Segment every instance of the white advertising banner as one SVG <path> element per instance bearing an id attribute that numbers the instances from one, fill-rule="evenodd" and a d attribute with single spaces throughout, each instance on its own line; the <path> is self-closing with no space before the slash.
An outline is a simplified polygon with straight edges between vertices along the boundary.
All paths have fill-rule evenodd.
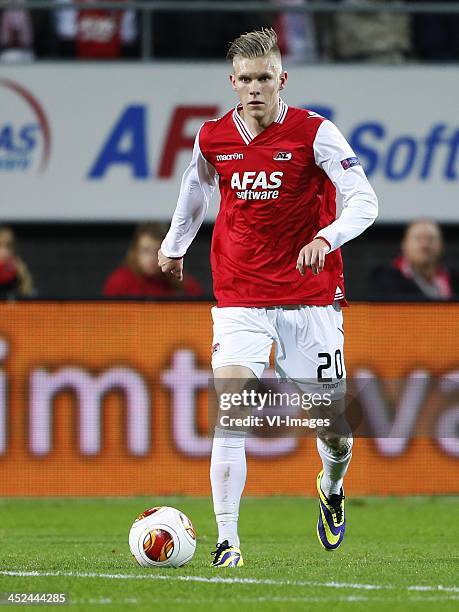
<path id="1" fill-rule="evenodd" d="M 195 134 L 202 121 L 225 114 L 236 102 L 228 80 L 229 66 L 222 63 L 200 64 L 47 64 L 0 67 L 0 219 L 5 220 L 168 220 L 174 210 L 182 173 L 188 163 Z M 381 221 L 403 221 L 426 215 L 441 221 L 459 221 L 459 75 L 456 67 L 315 66 L 311 67 L 292 67 L 283 97 L 288 104 L 312 109 L 332 119 L 348 139 L 362 163 L 379 197 Z M 208 213 L 208 219 L 214 218 L 218 208 L 218 195 Z"/>

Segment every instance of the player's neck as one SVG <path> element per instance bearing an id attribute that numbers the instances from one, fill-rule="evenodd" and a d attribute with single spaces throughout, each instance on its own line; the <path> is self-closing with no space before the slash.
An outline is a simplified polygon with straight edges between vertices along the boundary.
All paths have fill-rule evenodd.
<path id="1" fill-rule="evenodd" d="M 242 109 L 240 115 L 241 113 L 242 118 L 252 133 L 252 134 L 257 135 L 261 133 L 265 129 L 274 122 L 279 112 L 279 98 L 274 107 L 267 113 L 262 117 L 255 118 L 251 116 Z"/>

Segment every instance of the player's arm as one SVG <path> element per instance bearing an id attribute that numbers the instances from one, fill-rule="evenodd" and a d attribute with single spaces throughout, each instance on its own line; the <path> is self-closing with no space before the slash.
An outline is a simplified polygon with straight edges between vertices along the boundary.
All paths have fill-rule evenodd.
<path id="1" fill-rule="evenodd" d="M 199 131 L 195 140 L 191 162 L 182 177 L 180 192 L 170 228 L 161 245 L 158 255 L 158 263 L 162 271 L 182 280 L 183 274 L 183 258 L 197 233 L 202 223 L 208 208 L 209 203 L 217 181 L 217 175 L 215 169 L 203 156 L 200 148 L 199 139 Z"/>
<path id="2" fill-rule="evenodd" d="M 318 273 L 323 270 L 326 254 L 336 249 L 359 235 L 373 223 L 377 216 L 378 210 L 378 203 L 377 198 L 354 152 L 341 133 L 332 122 L 325 120 L 319 127 L 313 145 L 316 164 L 324 170 L 336 188 L 337 198 L 337 204 L 341 203 L 342 211 L 339 217 L 328 226 L 319 231 L 312 242 L 301 249 L 298 259 L 297 268 L 304 274 L 304 267 L 311 267 L 313 273 Z"/>

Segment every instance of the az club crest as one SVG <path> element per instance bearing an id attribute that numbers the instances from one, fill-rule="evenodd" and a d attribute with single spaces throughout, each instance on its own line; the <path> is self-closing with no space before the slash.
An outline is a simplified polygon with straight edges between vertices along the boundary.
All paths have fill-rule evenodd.
<path id="1" fill-rule="evenodd" d="M 288 161 L 292 159 L 292 154 L 291 152 L 283 151 L 279 151 L 274 154 L 273 159 L 275 161 Z"/>

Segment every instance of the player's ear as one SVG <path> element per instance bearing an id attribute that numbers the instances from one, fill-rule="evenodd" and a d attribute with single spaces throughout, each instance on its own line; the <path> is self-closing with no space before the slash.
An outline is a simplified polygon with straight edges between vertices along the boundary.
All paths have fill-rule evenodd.
<path id="1" fill-rule="evenodd" d="M 280 83 L 279 90 L 285 89 L 283 88 L 285 87 L 288 77 L 288 75 L 286 71 L 285 71 L 281 73 L 280 78 Z"/>
<path id="2" fill-rule="evenodd" d="M 236 79 L 234 74 L 230 74 L 229 77 L 233 90 L 236 90 Z"/>

